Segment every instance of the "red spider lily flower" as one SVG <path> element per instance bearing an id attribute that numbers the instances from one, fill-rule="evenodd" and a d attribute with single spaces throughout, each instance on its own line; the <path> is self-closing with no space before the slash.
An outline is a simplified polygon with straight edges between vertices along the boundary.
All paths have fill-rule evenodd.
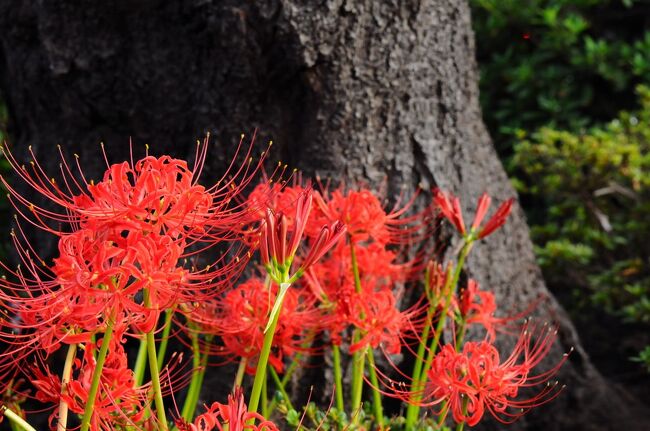
<path id="1" fill-rule="evenodd" d="M 319 235 L 310 243 L 310 250 L 302 260 L 300 266 L 294 274 L 290 274 L 292 264 L 309 220 L 312 202 L 312 192 L 308 189 L 298 197 L 295 214 L 291 228 L 289 227 L 288 220 L 283 213 L 274 213 L 271 209 L 267 209 L 267 215 L 261 227 L 260 242 L 260 252 L 262 262 L 272 279 L 278 283 L 293 282 L 302 275 L 307 268 L 313 264 L 329 251 L 339 240 L 346 231 L 346 227 L 341 223 L 337 221 L 331 224 L 322 226 Z"/>
<path id="2" fill-rule="evenodd" d="M 331 249 L 338 243 L 346 231 L 346 227 L 343 223 L 336 221 L 330 226 L 323 226 L 319 235 L 313 242 L 307 255 L 301 261 L 297 274 L 302 274 L 308 268 L 318 261 Z"/>
<path id="3" fill-rule="evenodd" d="M 268 317 L 279 289 L 275 284 L 267 288 L 259 278 L 252 278 L 228 292 L 224 297 L 213 304 L 208 304 L 189 311 L 187 317 L 201 328 L 201 332 L 220 336 L 224 345 L 217 353 L 235 358 L 249 358 L 249 370 L 254 371 L 254 364 L 262 349 Z M 305 350 L 304 345 L 314 334 L 318 321 L 318 315 L 313 298 L 299 289 L 289 288 L 286 292 L 280 314 L 279 322 L 273 340 L 273 348 L 269 363 L 280 373 L 283 369 L 283 358 Z"/>
<path id="4" fill-rule="evenodd" d="M 481 229 L 480 225 L 487 213 L 492 199 L 485 193 L 479 198 L 475 215 L 471 228 L 471 232 L 474 238 L 481 239 L 492 233 L 504 224 L 511 211 L 514 200 L 512 198 L 504 202 Z M 443 192 L 438 189 L 434 189 L 434 202 L 437 206 L 444 217 L 448 219 L 463 236 L 467 235 L 464 223 L 459 199 L 451 194 Z"/>
<path id="5" fill-rule="evenodd" d="M 321 327 L 327 330 L 333 343 L 340 346 L 343 332 L 352 325 L 365 329 L 367 335 L 355 349 L 371 345 L 375 347 L 381 344 L 391 351 L 396 351 L 402 330 L 408 319 L 411 311 L 400 312 L 397 308 L 392 290 L 394 283 L 406 280 L 407 266 L 397 263 L 397 254 L 374 242 L 365 246 L 359 245 L 355 246 L 355 255 L 357 260 L 361 290 L 357 293 L 352 266 L 351 251 L 350 246 L 340 242 L 328 257 L 313 265 L 305 276 L 305 283 L 314 295 L 321 303 Z"/>
<path id="6" fill-rule="evenodd" d="M 480 197 L 478 201 L 474 219 L 471 227 L 473 231 L 474 230 L 478 229 L 486 214 L 489 208 L 491 201 L 491 197 L 487 193 L 483 193 Z"/>
<path id="7" fill-rule="evenodd" d="M 63 236 L 59 240 L 59 255 L 52 268 L 58 288 L 43 292 L 39 296 L 14 303 L 21 320 L 23 329 L 32 328 L 35 342 L 40 341 L 39 347 L 49 352 L 57 349 L 60 342 L 73 343 L 89 340 L 92 333 L 102 332 L 109 312 L 119 316 L 123 323 L 132 325 L 141 331 L 147 332 L 153 329 L 161 310 L 172 307 L 176 304 L 195 299 L 198 291 L 187 281 L 192 278 L 188 271 L 178 265 L 181 248 L 172 238 L 151 233 L 144 235 L 140 232 L 131 232 L 125 237 L 110 231 L 96 231 L 88 229 L 83 229 Z M 144 304 L 141 292 L 147 288 L 150 305 Z"/>
<path id="8" fill-rule="evenodd" d="M 514 200 L 511 198 L 506 201 L 499 207 L 495 213 L 488 221 L 478 233 L 478 238 L 480 239 L 486 237 L 499 228 L 504 225 L 511 211 Z"/>
<path id="9" fill-rule="evenodd" d="M 329 223 L 339 220 L 347 226 L 350 241 L 356 244 L 373 241 L 383 245 L 390 244 L 410 244 L 416 242 L 430 235 L 430 208 L 410 216 L 404 216 L 411 208 L 417 196 L 417 192 L 399 209 L 400 199 L 391 211 L 387 211 L 383 206 L 378 196 L 368 189 L 361 187 L 357 190 L 347 190 L 342 186 L 330 193 L 324 186 L 322 192 L 315 195 L 315 200 L 318 209 L 314 217 L 316 225 Z M 309 235 L 316 235 L 312 230 Z"/>
<path id="10" fill-rule="evenodd" d="M 5 145 L 2 149 L 14 171 L 38 193 L 63 209 L 63 212 L 51 211 L 40 207 L 21 195 L 2 177 L 2 182 L 8 190 L 11 201 L 20 215 L 36 226 L 58 235 L 60 222 L 85 226 L 98 223 L 128 229 L 162 232 L 172 236 L 208 233 L 213 240 L 231 238 L 233 227 L 239 225 L 249 212 L 245 207 L 232 207 L 231 202 L 249 183 L 261 165 L 262 161 L 251 168 L 250 163 L 235 169 L 234 163 L 214 187 L 206 188 L 197 184 L 207 152 L 207 139 L 197 146 L 194 168 L 190 169 L 186 162 L 166 156 L 157 158 L 149 156 L 135 163 L 107 164 L 107 170 L 101 182 L 87 181 L 75 155 L 77 173 L 73 173 L 63 154 L 60 174 L 61 184 L 42 169 L 30 148 L 29 152 L 33 158 L 29 168 L 20 165 Z M 52 228 L 47 220 L 55 223 Z M 30 210 L 25 212 L 21 207 Z"/>
<path id="11" fill-rule="evenodd" d="M 361 337 L 357 342 L 350 345 L 350 353 L 369 347 L 376 348 L 381 347 L 388 354 L 396 354 L 400 352 L 402 345 L 402 333 L 408 326 L 410 315 L 409 311 L 401 312 L 397 307 L 397 302 L 393 293 L 389 290 L 382 290 L 370 295 L 357 295 L 357 299 L 353 304 L 353 311 L 350 315 L 352 323 L 361 330 Z"/>
<path id="12" fill-rule="evenodd" d="M 279 431 L 278 427 L 272 422 L 266 419 L 258 413 L 248 411 L 241 388 L 237 388 L 234 393 L 228 396 L 228 404 L 223 404 L 215 402 L 202 414 L 197 417 L 194 422 L 190 424 L 180 419 L 176 421 L 177 428 L 181 431 L 211 431 L 215 429 L 219 431 Z"/>
<path id="13" fill-rule="evenodd" d="M 291 238 L 287 238 L 290 232 L 288 220 L 282 212 L 276 214 L 269 208 L 267 212 L 264 225 L 262 227 L 260 252 L 261 252 L 262 263 L 266 266 L 273 264 L 285 267 L 291 264 L 302 239 L 303 233 L 308 220 L 311 209 L 312 199 L 311 191 L 306 191 L 299 196 L 296 204 L 295 215 L 291 228 Z"/>
<path id="14" fill-rule="evenodd" d="M 426 292 L 429 301 L 435 304 L 440 302 L 446 293 L 444 290 L 447 287 L 449 275 L 449 270 L 444 268 L 440 263 L 430 260 L 426 267 L 425 276 L 427 279 L 425 285 L 429 291 Z"/>
<path id="15" fill-rule="evenodd" d="M 447 218 L 462 235 L 466 235 L 466 231 L 459 199 L 450 193 L 446 193 L 438 189 L 434 189 L 433 193 L 434 195 L 434 202 L 437 206 L 445 218 Z"/>
<path id="16" fill-rule="evenodd" d="M 208 149 L 205 144 L 198 147 L 194 169 L 189 169 L 186 162 L 165 156 L 158 158 L 148 156 L 140 161 L 109 166 L 102 181 L 87 183 L 77 161 L 78 174 L 74 175 L 65 160 L 61 166 L 62 185 L 49 178 L 34 159 L 30 168 L 22 168 L 5 148 L 5 154 L 19 176 L 38 192 L 64 209 L 60 214 L 36 206 L 5 183 L 18 212 L 27 221 L 59 236 L 59 256 L 50 270 L 18 227 L 22 240 L 14 233 L 14 242 L 23 266 L 14 271 L 2 264 L 10 278 L 0 280 L 0 300 L 6 307 L 0 338 L 10 347 L 0 355 L 0 372 L 6 373 L 38 347 L 49 354 L 58 348 L 60 342 L 75 343 L 89 340 L 92 332 L 102 331 L 108 311 L 142 332 L 151 330 L 157 321 L 160 311 L 184 302 L 202 301 L 215 296 L 241 272 L 247 259 L 238 259 L 243 248 L 234 244 L 216 261 L 202 269 L 184 267 L 186 258 L 218 241 L 234 239 L 231 228 L 247 217 L 248 208 L 229 205 L 231 201 L 251 180 L 250 162 L 221 179 L 225 183 L 208 188 L 196 184 Z M 74 232 L 68 233 L 50 227 L 51 221 L 71 224 Z M 143 298 L 145 289 L 150 305 L 145 305 Z"/>
<path id="17" fill-rule="evenodd" d="M 476 425 L 482 418 L 486 410 L 502 423 L 511 423 L 533 408 L 546 403 L 558 396 L 561 389 L 555 383 L 546 385 L 535 395 L 523 399 L 517 396 L 521 389 L 541 386 L 554 376 L 567 358 L 567 353 L 553 368 L 536 374 L 533 370 L 548 354 L 556 338 L 556 331 L 552 328 L 538 331 L 526 324 L 516 345 L 508 358 L 501 360 L 498 350 L 487 341 L 465 343 L 461 352 L 457 352 L 452 345 L 445 345 L 435 357 L 431 368 L 428 374 L 429 384 L 426 390 L 430 405 L 445 401 L 456 422 L 465 422 L 471 426 Z"/>
<path id="18" fill-rule="evenodd" d="M 495 327 L 513 318 L 498 318 L 494 316 L 497 308 L 495 298 L 493 293 L 479 290 L 479 285 L 475 280 L 469 279 L 466 288 L 462 289 L 457 298 L 454 298 L 454 305 L 457 309 L 461 319 L 467 324 L 480 324 L 485 328 L 489 339 L 495 339 Z"/>
<path id="19" fill-rule="evenodd" d="M 120 340 L 123 329 L 118 331 L 115 338 L 111 340 L 105 363 L 103 367 L 90 425 L 90 429 L 94 431 L 107 431 L 140 424 L 144 418 L 148 387 L 134 387 L 133 371 L 128 368 L 127 358 Z M 50 372 L 49 368 L 36 366 L 32 367 L 32 382 L 37 390 L 35 396 L 39 401 L 58 404 L 61 398 L 65 400 L 71 412 L 83 415 L 87 400 L 96 363 L 94 353 L 98 346 L 86 342 L 82 360 L 76 359 L 73 365 L 73 375 L 63 392 L 59 376 Z M 50 424 L 54 423 L 59 411 L 55 411 L 50 417 Z"/>
<path id="20" fill-rule="evenodd" d="M 404 263 L 398 263 L 398 254 L 377 243 L 371 243 L 365 246 L 355 245 L 355 252 L 361 285 L 364 292 L 371 292 L 381 289 L 392 288 L 395 283 L 406 281 L 410 266 L 410 262 Z M 328 257 L 311 266 L 307 279 L 307 284 L 314 292 L 317 298 L 326 302 L 337 302 L 340 293 L 349 290 L 355 291 L 350 245 L 340 242 Z"/>

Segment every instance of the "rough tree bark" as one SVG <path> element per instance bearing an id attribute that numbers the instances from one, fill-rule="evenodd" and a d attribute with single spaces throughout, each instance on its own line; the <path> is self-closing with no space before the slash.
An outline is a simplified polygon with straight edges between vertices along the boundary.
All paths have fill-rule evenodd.
<path id="1" fill-rule="evenodd" d="M 256 2 L 196 0 L 186 1 L 104 1 L 78 8 L 75 2 L 4 1 L 0 4 L 1 82 L 11 116 L 10 137 L 20 153 L 30 144 L 52 170 L 56 170 L 55 144 L 80 154 L 89 172 L 97 172 L 102 164 L 97 142 L 105 141 L 110 157 L 116 161 L 125 157 L 130 136 L 138 148 L 148 143 L 154 152 L 185 157 L 193 151 L 193 141 L 209 130 L 214 136 L 207 175 L 219 173 L 242 132 L 257 128 L 260 140 L 275 140 L 275 156 L 309 174 L 381 183 L 387 175 L 392 192 L 436 185 L 458 194 L 469 209 L 483 190 L 502 200 L 514 194 L 482 122 L 478 104 L 477 75 L 467 1 L 330 0 L 324 1 L 270 0 Z M 635 403 L 607 384 L 590 363 L 567 316 L 547 291 L 535 262 L 523 212 L 517 207 L 505 228 L 476 249 L 468 264 L 468 274 L 495 290 L 503 307 L 512 309 L 541 296 L 549 298 L 542 305 L 541 318 L 561 323 L 561 341 L 554 354 L 576 348 L 559 378 L 568 385 L 563 395 L 551 405 L 534 412 L 509 429 L 650 429 L 642 423 Z"/>

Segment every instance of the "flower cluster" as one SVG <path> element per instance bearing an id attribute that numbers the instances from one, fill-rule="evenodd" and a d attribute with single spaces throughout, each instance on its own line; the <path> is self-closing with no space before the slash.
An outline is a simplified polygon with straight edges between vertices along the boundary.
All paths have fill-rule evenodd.
<path id="1" fill-rule="evenodd" d="M 228 203 L 248 184 L 254 172 L 247 168 L 229 173 L 226 185 L 206 188 L 196 183 L 205 155 L 206 145 L 197 149 L 197 165 L 191 170 L 186 162 L 166 156 L 158 157 L 148 156 L 136 162 L 108 165 L 102 181 L 81 183 L 78 178 L 86 179 L 81 169 L 74 173 L 62 157 L 62 186 L 53 178 L 48 178 L 35 159 L 30 164 L 31 169 L 20 167 L 10 151 L 4 149 L 9 162 L 28 185 L 60 208 L 60 212 L 40 207 L 24 198 L 3 179 L 11 200 L 24 220 L 58 236 L 58 256 L 48 269 L 20 230 L 13 240 L 24 264 L 0 282 L 0 299 L 12 319 L 4 322 L 0 337 L 9 347 L 0 357 L 0 369 L 6 374 L 14 372 L 32 355 L 52 354 L 63 346 L 68 346 L 69 357 L 61 380 L 47 368 L 31 367 L 37 389 L 36 397 L 42 401 L 58 402 L 62 407 L 52 417 L 70 411 L 84 415 L 81 429 L 112 429 L 121 418 L 134 425 L 144 418 L 142 413 L 149 389 L 134 379 L 123 346 L 127 336 L 141 338 L 156 331 L 161 313 L 181 305 L 214 298 L 237 277 L 244 265 L 235 248 L 230 262 L 223 257 L 201 269 L 187 263 L 192 254 L 190 246 L 231 241 L 231 227 L 241 225 L 248 215 L 245 208 L 229 207 Z M 160 393 L 159 371 L 151 369 L 152 377 Z M 83 353 L 82 360 L 76 359 L 77 346 Z M 71 230 L 53 226 L 66 222 Z"/>
<path id="2" fill-rule="evenodd" d="M 263 418 L 260 414 L 248 411 L 241 388 L 237 388 L 234 393 L 228 396 L 228 403 L 226 404 L 215 402 L 203 413 L 196 418 L 193 423 L 188 423 L 182 420 L 178 420 L 176 424 L 179 431 L 210 431 L 214 430 L 223 431 L 242 431 L 246 430 L 255 431 L 279 431 L 278 427 L 272 422 Z M 260 421 L 256 425 L 255 421 Z"/>
<path id="3" fill-rule="evenodd" d="M 450 410 L 456 423 L 466 423 L 471 426 L 476 425 L 487 410 L 500 421 L 506 423 L 511 423 L 532 408 L 550 401 L 558 395 L 560 389 L 556 383 L 544 386 L 540 392 L 528 398 L 517 397 L 522 389 L 535 386 L 546 381 L 554 376 L 566 359 L 567 355 L 551 369 L 539 374 L 534 374 L 534 369 L 548 353 L 555 339 L 556 329 L 549 328 L 539 333 L 526 324 L 512 352 L 505 360 L 501 360 L 499 353 L 495 346 L 486 341 L 477 342 L 469 341 L 464 344 L 462 351 L 458 351 L 450 344 L 444 345 L 441 350 L 435 357 L 431 368 L 428 373 L 429 380 L 428 395 L 436 403 L 445 402 L 444 416 Z"/>
<path id="4" fill-rule="evenodd" d="M 6 148 L 4 152 L 18 176 L 56 208 L 31 201 L 2 179 L 18 215 L 13 241 L 22 263 L 15 269 L 2 265 L 8 275 L 0 280 L 0 345 L 0 386 L 5 404 L 0 412 L 23 430 L 34 431 L 21 417 L 21 403 L 28 397 L 56 408 L 50 416 L 50 428 L 62 431 L 78 426 L 81 431 L 128 429 L 199 431 L 278 431 L 278 427 L 266 418 L 276 410 L 286 414 L 287 423 L 300 427 L 305 418 L 327 429 L 387 429 L 393 425 L 383 414 L 382 397 L 393 397 L 406 403 L 405 431 L 417 429 L 421 407 L 430 408 L 437 421 L 425 424 L 441 430 L 447 422 L 475 426 L 488 412 L 502 422 L 512 422 L 530 409 L 554 399 L 562 388 L 548 383 L 565 361 L 566 355 L 550 370 L 537 371 L 556 339 L 555 329 L 525 323 L 510 354 L 504 360 L 495 346 L 497 335 L 525 314 L 503 317 L 494 293 L 479 288 L 477 281 L 460 276 L 473 245 L 504 225 L 514 202 L 506 200 L 484 224 L 492 198 L 485 194 L 479 198 L 472 225 L 466 229 L 459 198 L 435 189 L 430 203 L 418 212 L 415 204 L 420 192 L 388 209 L 389 199 L 365 187 L 311 185 L 296 175 L 292 185 L 270 179 L 253 187 L 253 180 L 263 161 L 233 166 L 211 187 L 197 183 L 207 154 L 206 144 L 198 146 L 194 167 L 165 155 L 109 165 L 100 181 L 87 181 L 76 155 L 74 170 L 63 156 L 59 180 L 49 177 L 35 159 L 24 168 Z M 332 363 L 334 392 L 331 420 L 308 405 L 301 420 L 286 390 L 296 369 L 315 360 Z M 239 362 L 227 403 L 214 402 L 195 416 L 206 371 L 224 362 Z M 50 264 L 41 259 L 20 225 L 23 221 L 57 236 L 59 252 Z M 446 218 L 462 236 L 455 258 L 440 259 L 443 242 L 436 230 Z M 168 423 L 166 402 L 175 402 L 183 387 L 183 409 Z M 165 356 L 169 341 L 181 342 L 183 352 Z M 247 403 L 242 388 L 247 373 L 254 376 Z M 365 385 L 372 395 L 371 412 L 362 410 Z M 67 350 L 62 371 L 50 360 Z M 25 379 L 32 382 L 32 392 L 20 389 Z M 258 258 L 257 266 L 244 273 L 247 263 Z M 351 388 L 346 395 L 342 388 L 348 380 Z M 278 393 L 268 398 L 271 383 Z M 381 363 L 394 366 L 392 374 Z M 350 356 L 345 370 L 343 355 Z"/>

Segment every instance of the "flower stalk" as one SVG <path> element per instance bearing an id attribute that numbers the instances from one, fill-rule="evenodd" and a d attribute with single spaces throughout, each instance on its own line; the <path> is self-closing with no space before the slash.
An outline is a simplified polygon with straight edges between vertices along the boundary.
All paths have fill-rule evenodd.
<path id="1" fill-rule="evenodd" d="M 0 414 L 4 415 L 8 419 L 12 425 L 24 431 L 35 431 L 37 430 L 33 427 L 20 416 L 3 404 L 0 408 Z"/>
<path id="2" fill-rule="evenodd" d="M 156 408 L 156 414 L 162 430 L 166 431 L 168 428 L 160 380 L 160 371 L 159 371 L 154 331 L 156 326 L 146 333 L 147 354 L 149 363 L 149 369 L 151 376 L 151 381 L 154 394 L 154 400 Z M 144 299 L 144 304 L 146 308 L 151 308 L 151 304 L 150 293 L 148 289 L 144 289 L 143 293 Z"/>
<path id="3" fill-rule="evenodd" d="M 67 386 L 70 380 L 72 372 L 72 368 L 76 354 L 77 348 L 77 344 L 69 344 L 67 353 L 61 378 L 61 387 L 62 395 L 67 391 Z M 57 431 L 65 431 L 67 426 L 67 421 L 69 406 L 62 396 L 61 400 L 59 406 L 59 410 L 57 427 Z"/>
<path id="4" fill-rule="evenodd" d="M 102 374 L 103 368 L 105 362 L 113 332 L 115 320 L 111 316 L 106 323 L 106 328 L 102 340 L 100 350 L 96 359 L 96 363 L 92 378 L 87 401 L 81 421 L 80 431 L 88 431 L 90 424 Z"/>

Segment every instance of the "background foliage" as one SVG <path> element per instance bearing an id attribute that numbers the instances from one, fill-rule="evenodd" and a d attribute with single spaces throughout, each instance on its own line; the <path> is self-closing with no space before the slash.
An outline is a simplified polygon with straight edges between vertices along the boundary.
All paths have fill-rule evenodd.
<path id="1" fill-rule="evenodd" d="M 608 321 L 603 312 L 615 317 L 610 328 L 588 329 L 585 339 L 588 348 L 592 338 L 605 336 L 605 343 L 611 343 L 612 330 L 627 329 L 636 340 L 624 349 L 624 354 L 642 362 L 650 369 L 650 347 L 643 348 L 643 336 L 650 326 L 650 199 L 650 90 L 641 84 L 650 84 L 650 1 L 635 0 L 471 0 L 481 76 L 481 100 L 484 117 L 497 147 L 520 194 L 531 225 L 538 259 L 551 288 L 563 299 L 575 319 L 587 326 Z"/>

